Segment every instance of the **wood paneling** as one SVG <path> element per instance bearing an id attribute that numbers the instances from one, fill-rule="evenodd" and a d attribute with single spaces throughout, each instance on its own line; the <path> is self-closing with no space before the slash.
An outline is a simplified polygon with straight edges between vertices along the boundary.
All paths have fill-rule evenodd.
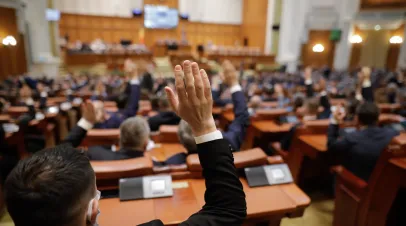
<path id="1" fill-rule="evenodd" d="M 244 0 L 243 9 L 243 16 L 242 31 L 241 29 L 242 35 L 242 39 L 247 38 L 248 40 L 248 46 L 253 47 L 258 47 L 262 50 L 264 49 L 266 34 L 267 9 L 268 5 L 268 0 Z"/>
<path id="2" fill-rule="evenodd" d="M 67 34 L 71 43 L 77 40 L 84 42 L 91 42 L 96 39 L 99 38 L 109 43 L 117 43 L 122 39 L 130 39 L 135 43 L 139 43 L 139 30 L 143 28 L 143 17 L 133 18 L 107 17 L 101 16 L 92 16 L 73 14 L 69 14 L 63 13 L 59 25 L 60 35 L 63 36 Z M 149 47 L 153 47 L 156 42 L 160 40 L 171 39 L 181 40 L 182 34 L 185 31 L 186 37 L 193 50 L 200 44 L 206 44 L 210 41 L 216 45 L 232 45 L 241 39 L 241 26 L 237 25 L 212 24 L 184 21 L 180 21 L 178 28 L 169 30 L 161 29 L 145 29 L 145 44 Z"/>
<path id="3" fill-rule="evenodd" d="M 310 31 L 309 36 L 308 43 L 304 44 L 302 48 L 302 62 L 304 66 L 321 67 L 325 65 L 332 67 L 334 59 L 335 43 L 330 40 L 330 30 L 321 31 L 323 30 L 318 30 L 316 31 Z M 313 52 L 313 46 L 317 44 L 321 44 L 325 47 L 323 52 Z"/>
<path id="4" fill-rule="evenodd" d="M 392 71 L 395 71 L 397 68 L 397 63 L 400 52 L 400 49 L 401 45 L 399 44 L 390 44 L 388 50 L 386 62 L 386 68 Z"/>
<path id="5" fill-rule="evenodd" d="M 178 0 L 144 0 L 144 5 L 164 5 L 169 7 L 170 8 L 178 8 Z"/>
<path id="6" fill-rule="evenodd" d="M 377 8 L 381 9 L 384 8 L 389 9 L 394 8 L 392 9 L 406 8 L 406 1 L 404 0 L 362 0 L 361 3 L 361 9 L 372 9 Z"/>
<path id="7" fill-rule="evenodd" d="M 352 44 L 351 50 L 351 54 L 350 59 L 349 69 L 352 70 L 360 66 L 361 54 L 363 43 L 358 43 L 360 44 Z M 359 28 L 355 26 L 354 29 L 354 35 L 360 35 L 364 40 L 365 36 L 364 38 L 362 31 Z"/>
<path id="8" fill-rule="evenodd" d="M 9 8 L 4 8 L 0 7 L 0 78 L 2 79 L 10 75 L 24 74 L 27 70 L 26 59 L 25 52 L 24 39 L 23 35 L 19 34 L 17 26 L 17 22 L 16 13 L 15 9 Z M 9 36 L 7 35 L 12 35 L 17 41 L 17 46 L 3 46 L 1 43 L 4 37 Z"/>

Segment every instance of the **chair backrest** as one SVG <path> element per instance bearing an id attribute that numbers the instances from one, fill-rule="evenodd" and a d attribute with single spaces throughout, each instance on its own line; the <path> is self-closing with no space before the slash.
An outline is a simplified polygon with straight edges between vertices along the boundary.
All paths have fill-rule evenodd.
<path id="1" fill-rule="evenodd" d="M 277 119 L 281 116 L 286 115 L 289 113 L 286 109 L 258 109 L 256 112 L 256 117 L 257 115 L 258 119 L 265 120 L 273 120 Z"/>
<path id="2" fill-rule="evenodd" d="M 240 169 L 248 167 L 259 166 L 268 164 L 268 161 L 267 156 L 262 149 L 258 148 L 254 148 L 254 149 L 237 152 L 233 152 L 234 158 L 234 163 L 237 169 Z M 202 171 L 202 167 L 201 167 L 199 158 L 197 154 L 192 154 L 187 157 L 187 161 L 188 169 L 191 171 Z"/>
<path id="3" fill-rule="evenodd" d="M 336 199 L 333 226 L 340 226 L 344 225 L 353 226 L 366 226 L 367 219 L 372 217 L 372 211 L 377 216 L 377 212 L 374 212 L 370 202 L 382 203 L 386 203 L 389 192 L 379 190 L 383 183 L 388 191 L 393 188 L 388 182 L 384 182 L 384 180 L 394 180 L 393 176 L 386 170 L 389 164 L 389 160 L 392 158 L 406 157 L 406 134 L 401 134 L 393 139 L 387 148 L 381 153 L 373 172 L 368 182 L 364 181 L 345 169 L 342 170 L 337 178 L 336 189 Z M 382 222 L 377 224 L 367 224 L 370 225 L 386 225 L 382 223 L 383 218 L 381 213 L 379 213 L 380 219 L 375 222 Z"/>
<path id="4" fill-rule="evenodd" d="M 109 145 L 107 146 L 115 145 L 119 144 L 120 130 L 118 129 L 92 129 L 87 132 L 87 136 L 86 137 L 83 141 L 81 145 L 82 146 L 92 146 Z"/>
<path id="5" fill-rule="evenodd" d="M 359 211 L 358 225 L 385 225 L 377 222 L 385 223 L 386 218 L 374 216 L 378 213 L 374 210 L 374 206 L 377 209 L 379 205 L 387 202 L 386 197 L 387 199 L 386 193 L 391 189 L 395 189 L 389 187 L 390 185 L 394 186 L 392 180 L 402 180 L 399 178 L 393 176 L 391 170 L 387 168 L 390 164 L 390 160 L 394 158 L 406 158 L 406 134 L 401 134 L 394 138 L 391 143 L 382 153 L 379 158 L 372 174 L 368 182 L 368 186 L 366 192 L 365 197 L 363 198 L 361 207 Z M 389 190 L 386 190 L 384 195 L 382 195 L 382 183 L 386 185 L 384 187 Z M 371 218 L 375 218 L 376 222 L 372 222 L 367 218 Z M 373 203 L 376 205 L 371 205 Z"/>
<path id="6" fill-rule="evenodd" d="M 136 158 L 124 160 L 106 161 L 90 161 L 96 176 L 96 182 L 99 190 L 118 189 L 119 178 L 128 178 L 154 174 L 153 173 L 153 166 L 152 161 L 150 157 L 147 156 L 145 157 Z"/>
<path id="7" fill-rule="evenodd" d="M 159 128 L 159 142 L 164 143 L 179 143 L 178 130 L 178 125 L 161 125 Z"/>
<path id="8" fill-rule="evenodd" d="M 29 110 L 28 107 L 24 106 L 12 106 L 7 109 L 7 113 L 13 118 L 17 118 L 23 114 L 28 113 Z"/>

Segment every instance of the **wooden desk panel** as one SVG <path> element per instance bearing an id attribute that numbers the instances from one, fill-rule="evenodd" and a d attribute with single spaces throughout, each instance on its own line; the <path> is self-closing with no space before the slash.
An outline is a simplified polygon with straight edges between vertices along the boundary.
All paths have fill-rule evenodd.
<path id="1" fill-rule="evenodd" d="M 112 199 L 103 199 L 99 201 L 99 204 L 101 212 L 99 219 L 99 224 L 105 226 L 111 226 L 115 225 L 126 226 L 132 226 L 137 225 L 148 222 L 152 220 L 156 219 L 154 205 L 154 200 L 150 199 L 146 200 L 142 200 L 122 202 L 117 198 Z"/>
<path id="2" fill-rule="evenodd" d="M 197 212 L 201 209 L 202 205 L 199 205 L 196 199 L 196 195 L 193 189 L 190 185 L 190 183 L 188 188 L 174 189 L 174 196 L 166 198 L 154 199 L 155 214 L 156 218 L 161 220 L 165 225 L 177 225 L 187 219 L 193 214 Z M 203 186 L 204 190 L 206 188 Z"/>
<path id="3" fill-rule="evenodd" d="M 319 134 L 321 135 L 305 135 L 299 136 L 299 138 L 303 143 L 308 145 L 316 150 L 320 152 L 326 152 L 327 150 L 327 136 L 323 134 Z"/>
<path id="4" fill-rule="evenodd" d="M 126 53 L 120 54 L 108 53 L 104 54 L 84 53 L 67 53 L 65 59 L 65 63 L 69 68 L 69 66 L 88 65 L 92 65 L 100 63 L 110 64 L 123 65 L 125 59 L 129 58 L 134 61 L 142 60 L 146 60 L 148 61 L 152 59 L 152 55 L 150 54 L 145 53 L 147 54 Z"/>
<path id="5" fill-rule="evenodd" d="M 261 133 L 280 133 L 289 132 L 293 125 L 292 123 L 277 124 L 276 122 L 272 121 L 256 121 L 252 123 L 252 126 Z"/>
<path id="6" fill-rule="evenodd" d="M 120 202 L 118 198 L 108 199 L 102 199 L 100 202 L 100 209 L 102 213 L 99 221 L 101 225 L 135 225 L 157 219 L 162 220 L 165 225 L 176 225 L 185 220 L 191 215 L 201 209 L 205 203 L 204 199 L 205 181 L 200 179 L 181 181 L 189 184 L 189 188 L 174 189 L 174 197 L 154 199 Z M 284 216 L 292 217 L 290 216 L 298 217 L 302 215 L 294 215 L 298 211 L 302 213 L 304 209 L 310 204 L 310 198 L 294 184 L 250 188 L 245 179 L 242 179 L 243 188 L 246 194 L 247 208 L 247 218 L 246 222 L 268 221 L 277 222 Z"/>
<path id="7" fill-rule="evenodd" d="M 164 143 L 166 144 L 157 144 L 155 148 L 148 152 L 152 157 L 159 161 L 165 161 L 170 157 L 176 154 L 181 153 L 185 153 L 187 152 L 183 145 L 174 143 L 169 143 L 171 144 Z"/>

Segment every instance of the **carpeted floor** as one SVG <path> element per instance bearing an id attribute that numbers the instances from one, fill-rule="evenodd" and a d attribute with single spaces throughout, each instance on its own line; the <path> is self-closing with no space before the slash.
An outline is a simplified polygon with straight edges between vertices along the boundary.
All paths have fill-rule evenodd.
<path id="1" fill-rule="evenodd" d="M 284 218 L 282 221 L 281 226 L 331 226 L 333 221 L 334 200 L 321 194 L 312 194 L 310 196 L 312 200 L 311 205 L 306 209 L 303 217 L 299 218 Z"/>

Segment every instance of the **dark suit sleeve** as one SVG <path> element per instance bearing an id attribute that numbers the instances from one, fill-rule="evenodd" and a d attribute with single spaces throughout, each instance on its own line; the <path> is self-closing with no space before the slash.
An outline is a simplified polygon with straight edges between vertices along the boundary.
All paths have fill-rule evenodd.
<path id="1" fill-rule="evenodd" d="M 137 113 L 139 106 L 140 94 L 141 96 L 140 88 L 139 84 L 133 84 L 135 85 L 131 85 L 131 92 L 130 97 L 128 101 L 126 109 L 125 108 L 124 114 L 126 118 L 135 116 Z"/>
<path id="2" fill-rule="evenodd" d="M 329 152 L 344 152 L 349 150 L 351 146 L 351 144 L 345 136 L 343 137 L 339 137 L 339 126 L 340 125 L 330 124 L 328 128 L 328 144 L 327 142 Z"/>
<path id="3" fill-rule="evenodd" d="M 230 104 L 230 100 L 224 100 L 220 98 L 221 94 L 221 91 L 219 90 L 212 90 L 212 95 L 214 103 L 215 106 L 222 107 L 226 106 L 229 102 Z"/>
<path id="4" fill-rule="evenodd" d="M 248 110 L 246 102 L 244 95 L 242 91 L 239 91 L 232 94 L 232 99 L 234 107 L 234 112 L 235 118 L 228 128 L 228 129 L 223 135 L 231 144 L 234 149 L 239 150 L 241 145 L 243 142 L 246 132 L 247 127 L 249 126 L 249 122 L 250 122 Z"/>
<path id="5" fill-rule="evenodd" d="M 306 86 L 306 96 L 309 98 L 314 96 L 313 83 L 309 84 L 304 85 Z"/>
<path id="6" fill-rule="evenodd" d="M 69 133 L 67 137 L 61 143 L 70 144 L 74 147 L 78 147 L 82 142 L 84 138 L 85 138 L 87 134 L 87 130 L 84 129 L 79 126 L 75 126 Z"/>
<path id="7" fill-rule="evenodd" d="M 186 221 L 180 224 L 182 226 L 206 226 L 241 225 L 246 216 L 246 207 L 245 194 L 235 168 L 231 151 L 228 142 L 223 139 L 199 144 L 197 145 L 199 157 L 203 170 L 203 174 L 206 184 L 205 201 L 206 203 L 201 210 L 193 215 Z"/>
<path id="8" fill-rule="evenodd" d="M 372 102 L 374 101 L 373 89 L 372 86 L 368 86 L 370 87 L 363 87 L 361 91 L 362 96 L 365 101 Z"/>

